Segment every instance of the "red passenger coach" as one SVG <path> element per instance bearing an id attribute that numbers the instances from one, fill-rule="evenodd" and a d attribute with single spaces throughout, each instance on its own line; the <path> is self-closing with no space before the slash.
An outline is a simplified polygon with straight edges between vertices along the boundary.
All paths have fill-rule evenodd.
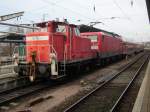
<path id="1" fill-rule="evenodd" d="M 126 56 L 130 56 L 134 54 L 136 54 L 143 51 L 144 49 L 143 45 L 142 44 L 138 44 L 129 42 L 123 42 L 123 54 Z"/>
<path id="2" fill-rule="evenodd" d="M 40 29 L 41 30 L 37 31 L 26 34 L 26 47 L 25 45 L 26 53 L 26 60 L 25 62 L 21 62 L 21 60 L 18 64 L 19 70 L 19 74 L 24 75 L 28 75 L 30 80 L 33 81 L 38 78 L 43 77 L 48 77 L 51 79 L 57 79 L 67 75 L 67 71 L 72 69 L 76 70 L 80 68 L 84 67 L 92 63 L 94 63 L 94 61 L 97 57 L 96 56 L 96 52 L 94 52 L 91 48 L 91 43 L 90 39 L 80 36 L 80 33 L 76 25 L 70 24 L 69 24 L 65 22 L 47 21 L 49 22 L 38 23 L 37 25 Z"/>

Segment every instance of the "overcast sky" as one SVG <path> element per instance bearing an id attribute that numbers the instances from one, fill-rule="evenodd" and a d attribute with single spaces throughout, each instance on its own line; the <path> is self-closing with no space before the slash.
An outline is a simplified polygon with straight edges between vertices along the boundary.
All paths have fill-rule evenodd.
<path id="1" fill-rule="evenodd" d="M 120 34 L 124 37 L 125 40 L 134 41 L 150 41 L 150 24 L 148 20 L 148 18 L 145 0 L 2 0 L 0 4 L 0 15 L 3 15 L 20 11 L 25 11 L 25 13 L 23 17 L 18 21 L 15 19 L 6 22 L 20 23 L 24 23 L 39 22 L 45 20 L 52 20 L 56 18 L 60 18 L 61 21 L 63 18 L 67 18 L 70 23 L 79 24 L 88 24 L 91 22 L 98 21 L 103 23 L 95 25 L 95 27 L 103 29 L 114 32 Z M 112 17 L 117 17 L 114 19 L 109 19 Z"/>

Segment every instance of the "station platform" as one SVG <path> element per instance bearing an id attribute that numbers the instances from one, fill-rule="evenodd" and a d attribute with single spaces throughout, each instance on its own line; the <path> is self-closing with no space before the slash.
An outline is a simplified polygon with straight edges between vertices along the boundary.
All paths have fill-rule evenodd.
<path id="1" fill-rule="evenodd" d="M 140 89 L 135 103 L 133 108 L 132 112 L 150 112 L 150 61 L 149 61 L 145 76 L 144 78 Z"/>

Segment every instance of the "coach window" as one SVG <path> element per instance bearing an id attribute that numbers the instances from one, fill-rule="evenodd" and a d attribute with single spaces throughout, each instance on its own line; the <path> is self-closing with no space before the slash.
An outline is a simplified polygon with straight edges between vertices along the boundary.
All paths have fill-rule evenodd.
<path id="1" fill-rule="evenodd" d="M 78 28 L 74 28 L 74 31 L 76 36 L 80 36 L 80 32 Z"/>

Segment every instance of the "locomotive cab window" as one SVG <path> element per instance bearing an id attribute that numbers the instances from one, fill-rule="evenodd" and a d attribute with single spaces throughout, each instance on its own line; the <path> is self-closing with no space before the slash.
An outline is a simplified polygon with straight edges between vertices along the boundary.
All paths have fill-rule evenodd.
<path id="1" fill-rule="evenodd" d="M 80 36 L 80 32 L 78 28 L 74 28 L 74 31 L 76 36 Z"/>
<path id="2" fill-rule="evenodd" d="M 47 27 L 43 27 L 45 28 L 41 28 L 40 31 L 43 32 L 47 32 L 47 30 L 48 32 Z"/>
<path id="3" fill-rule="evenodd" d="M 65 33 L 66 33 L 66 26 L 64 25 L 57 25 L 56 30 L 56 32 Z"/>
<path id="4" fill-rule="evenodd" d="M 91 39 L 92 42 L 97 42 L 98 37 L 96 36 L 98 35 L 88 35 L 88 38 Z"/>

